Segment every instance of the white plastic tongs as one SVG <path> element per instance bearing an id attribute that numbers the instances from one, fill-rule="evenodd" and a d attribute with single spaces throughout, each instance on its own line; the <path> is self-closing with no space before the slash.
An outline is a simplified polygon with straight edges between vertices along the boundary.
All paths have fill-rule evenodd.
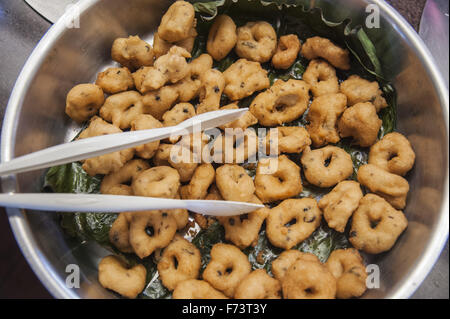
<path id="1" fill-rule="evenodd" d="M 0 165 L 0 176 L 46 168 L 82 160 L 110 153 L 175 136 L 182 136 L 191 134 L 195 131 L 203 131 L 229 123 L 243 115 L 249 109 L 244 108 L 235 110 L 221 110 L 200 114 L 181 123 L 176 126 L 106 135 L 83 139 L 55 146 L 13 159 Z M 94 212 L 112 212 L 135 211 L 183 208 L 206 215 L 225 216 L 244 214 L 265 206 L 256 204 L 226 201 L 190 200 L 183 200 L 129 196 L 86 194 L 53 194 L 39 193 L 37 194 L 0 194 L 0 205 L 10 207 L 65 212 L 83 211 Z"/>

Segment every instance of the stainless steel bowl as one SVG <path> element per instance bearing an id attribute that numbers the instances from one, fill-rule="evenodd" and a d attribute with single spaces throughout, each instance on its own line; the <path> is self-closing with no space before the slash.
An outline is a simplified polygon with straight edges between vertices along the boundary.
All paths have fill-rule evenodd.
<path id="1" fill-rule="evenodd" d="M 395 10 L 382 0 L 346 0 L 339 3 L 357 24 L 363 22 L 367 15 L 364 10 L 369 3 L 378 5 L 381 16 L 381 29 L 370 29 L 370 34 L 381 54 L 387 76 L 392 80 L 398 91 L 398 129 L 410 138 L 417 155 L 416 165 L 408 177 L 411 186 L 406 213 L 409 223 L 409 227 L 391 251 L 374 257 L 368 262 L 377 264 L 381 271 L 381 284 L 379 289 L 371 289 L 364 296 L 368 298 L 408 298 L 421 283 L 436 261 L 448 236 L 449 227 L 448 206 L 448 91 L 431 55 L 417 34 Z M 2 161 L 69 140 L 77 129 L 64 114 L 65 96 L 69 89 L 78 83 L 88 82 L 95 78 L 96 73 L 110 62 L 110 48 L 114 38 L 137 34 L 149 39 L 157 26 L 163 13 L 172 1 L 150 0 L 84 0 L 79 4 L 81 29 L 66 28 L 72 19 L 71 13 L 67 13 L 48 32 L 35 49 L 18 78 L 7 108 L 3 126 L 1 151 Z M 113 296 L 101 287 L 97 280 L 97 263 L 107 252 L 94 244 L 79 242 L 69 238 L 63 233 L 53 214 L 13 209 L 8 209 L 9 219 L 18 243 L 34 271 L 53 296 L 60 298 L 107 298 Z M 39 192 L 43 171 L 2 178 L 3 192 Z M 77 264 L 81 271 L 81 288 L 70 289 L 65 285 L 67 264 Z M 315 2 L 326 9 L 337 3 L 333 0 L 324 0 Z M 342 10 L 326 10 L 329 18 L 343 18 L 338 16 Z M 388 57 L 396 56 L 395 64 L 387 63 Z"/>

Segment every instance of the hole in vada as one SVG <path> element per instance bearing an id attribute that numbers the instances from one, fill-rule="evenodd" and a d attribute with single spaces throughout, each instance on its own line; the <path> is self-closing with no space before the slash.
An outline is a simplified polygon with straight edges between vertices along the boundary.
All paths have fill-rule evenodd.
<path id="1" fill-rule="evenodd" d="M 297 219 L 295 218 L 292 219 L 287 223 L 283 226 L 288 227 L 289 227 L 296 224 L 297 223 Z"/>

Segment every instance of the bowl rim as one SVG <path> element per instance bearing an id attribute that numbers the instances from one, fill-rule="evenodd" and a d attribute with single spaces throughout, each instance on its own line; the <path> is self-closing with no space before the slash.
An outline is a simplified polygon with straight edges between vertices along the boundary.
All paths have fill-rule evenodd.
<path id="1" fill-rule="evenodd" d="M 6 108 L 1 136 L 1 161 L 5 162 L 12 158 L 14 147 L 11 141 L 15 140 L 15 129 L 17 122 L 17 115 L 23 103 L 24 97 L 36 73 L 51 49 L 53 44 L 64 32 L 68 24 L 72 21 L 75 13 L 68 11 L 50 28 L 37 45 L 26 62 L 16 81 Z M 74 289 L 67 288 L 65 284 L 39 249 L 32 235 L 22 210 L 18 209 L 6 208 L 10 224 L 15 238 L 25 258 L 34 272 L 53 297 L 58 298 L 81 298 Z M 393 292 L 388 293 L 387 298 L 409 298 L 417 289 L 432 269 L 440 255 L 448 239 L 449 229 L 449 217 L 448 213 L 449 207 L 449 167 L 447 161 L 446 172 L 446 177 L 444 185 L 444 196 L 441 206 L 441 211 L 439 219 L 429 241 L 416 265 L 403 279 Z M 449 112 L 448 89 L 433 57 L 419 35 L 397 11 L 383 0 L 363 0 L 367 3 L 379 6 L 381 13 L 392 21 L 410 43 L 413 50 L 425 67 L 438 93 L 447 133 L 447 146 L 449 135 Z M 15 174 L 1 179 L 4 192 L 15 192 Z M 83 13 L 100 0 L 81 0 L 77 5 L 77 13 Z"/>

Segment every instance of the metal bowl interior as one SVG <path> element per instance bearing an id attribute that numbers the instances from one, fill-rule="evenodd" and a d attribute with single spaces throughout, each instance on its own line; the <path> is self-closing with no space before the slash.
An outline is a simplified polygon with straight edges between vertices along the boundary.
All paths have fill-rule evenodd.
<path id="1" fill-rule="evenodd" d="M 407 175 L 411 188 L 405 213 L 409 221 L 408 228 L 391 251 L 369 258 L 368 262 L 377 264 L 381 269 L 380 288 L 369 290 L 364 297 L 369 298 L 405 298 L 411 295 L 429 272 L 439 255 L 448 235 L 448 91 L 428 51 L 415 32 L 399 14 L 383 1 L 348 0 L 338 5 L 345 6 L 355 23 L 361 23 L 366 16 L 365 9 L 368 4 L 378 4 L 381 16 L 381 30 L 369 30 L 370 36 L 379 50 L 386 74 L 398 90 L 398 129 L 409 138 L 417 154 L 415 168 Z M 111 63 L 110 48 L 114 38 L 137 34 L 149 41 L 170 1 L 150 0 L 109 1 L 83 0 L 79 6 L 81 28 L 66 28 L 73 16 L 69 12 L 56 23 L 41 41 L 30 57 L 17 81 L 7 108 L 2 134 L 1 156 L 3 161 L 70 140 L 79 128 L 64 115 L 65 95 L 74 85 L 92 81 L 98 72 Z M 110 298 L 115 296 L 99 285 L 97 278 L 97 263 L 108 252 L 95 244 L 78 242 L 64 234 L 53 214 L 41 212 L 8 209 L 9 219 L 18 243 L 32 268 L 49 291 L 57 298 Z M 43 170 L 2 178 L 3 192 L 38 192 L 42 181 Z M 81 287 L 70 289 L 65 285 L 67 264 L 77 264 L 81 271 Z M 323 6 L 331 19 L 343 18 L 327 8 L 336 3 L 329 0 L 315 1 Z M 387 64 L 388 56 L 397 56 L 395 65 Z"/>

